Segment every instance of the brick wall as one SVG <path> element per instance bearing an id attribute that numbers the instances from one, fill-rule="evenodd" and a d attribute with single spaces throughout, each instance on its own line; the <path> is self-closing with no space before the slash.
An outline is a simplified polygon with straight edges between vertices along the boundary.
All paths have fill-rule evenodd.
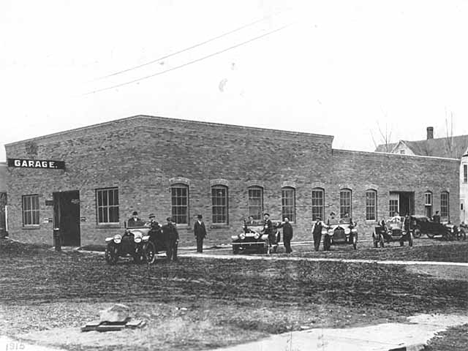
<path id="1" fill-rule="evenodd" d="M 137 116 L 6 145 L 7 158 L 27 158 L 61 160 L 66 162 L 66 170 L 51 170 L 8 168 L 9 221 L 11 237 L 22 241 L 52 243 L 52 223 L 44 223 L 43 219 L 53 217 L 53 206 L 45 206 L 45 200 L 51 200 L 53 192 L 80 190 L 80 216 L 86 218 L 81 224 L 81 244 L 104 243 L 105 237 L 122 233 L 124 222 L 135 209 L 145 220 L 152 211 L 161 222 L 171 213 L 171 183 L 185 182 L 189 186 L 190 200 L 189 208 L 191 221 L 188 226 L 179 226 L 182 245 L 195 245 L 192 230 L 194 216 L 201 212 L 209 229 L 207 244 L 230 243 L 230 235 L 240 232 L 242 220 L 248 213 L 248 186 L 261 186 L 264 190 L 264 210 L 270 213 L 273 219 L 281 218 L 281 187 L 290 185 L 296 189 L 296 205 L 295 240 L 310 239 L 311 216 L 311 194 L 314 186 L 325 189 L 325 212 L 338 206 L 340 187 L 350 188 L 353 192 L 353 216 L 363 227 L 363 233 L 373 225 L 362 220 L 365 210 L 365 191 L 369 186 L 378 191 L 378 203 L 379 216 L 388 210 L 388 191 L 414 191 L 418 205 L 421 191 L 432 189 L 436 195 L 442 187 L 449 188 L 451 194 L 458 194 L 458 163 L 452 160 L 332 150 L 332 136 L 319 135 L 224 125 L 145 116 Z M 119 191 L 120 222 L 117 227 L 97 226 L 95 189 L 117 187 Z M 229 186 L 229 225 L 213 227 L 211 221 L 211 186 L 218 184 Z M 40 199 L 40 212 L 41 222 L 38 228 L 26 229 L 22 227 L 21 197 L 28 194 L 38 194 Z"/>

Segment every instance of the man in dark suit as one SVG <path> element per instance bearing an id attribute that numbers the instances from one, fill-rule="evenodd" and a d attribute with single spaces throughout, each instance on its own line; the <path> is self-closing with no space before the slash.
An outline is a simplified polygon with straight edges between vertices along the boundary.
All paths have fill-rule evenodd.
<path id="1" fill-rule="evenodd" d="M 132 214 L 132 216 L 129 220 L 128 218 L 127 225 L 129 227 L 136 227 L 140 225 L 141 225 L 142 222 L 139 217 L 138 219 L 138 214 L 135 210 Z"/>
<path id="2" fill-rule="evenodd" d="M 174 260 L 172 261 L 177 261 L 177 251 L 179 238 L 179 234 L 175 225 L 172 218 L 168 216 L 167 220 L 167 224 L 163 226 L 161 230 L 165 243 L 166 249 L 166 253 L 167 261 Z"/>
<path id="3" fill-rule="evenodd" d="M 315 251 L 318 251 L 320 245 L 322 234 L 323 225 L 319 216 L 318 218 L 317 216 L 316 221 L 313 225 L 312 230 L 313 239 L 314 243 L 314 247 Z"/>
<path id="4" fill-rule="evenodd" d="M 207 234 L 205 225 L 203 221 L 202 220 L 202 215 L 199 214 L 197 217 L 197 220 L 194 225 L 194 234 L 196 238 L 197 244 L 197 252 L 202 253 L 203 251 L 203 240 L 206 236 Z"/>
<path id="5" fill-rule="evenodd" d="M 286 253 L 291 253 L 292 251 L 291 246 L 291 242 L 293 235 L 293 229 L 291 224 L 290 223 L 288 218 L 284 218 L 285 223 L 280 226 L 283 228 L 283 241 L 286 251 Z"/>
<path id="6" fill-rule="evenodd" d="M 435 211 L 437 212 L 433 215 L 432 221 L 433 219 L 433 222 L 438 223 L 440 223 L 441 219 L 441 217 L 439 213 L 439 211 Z"/>

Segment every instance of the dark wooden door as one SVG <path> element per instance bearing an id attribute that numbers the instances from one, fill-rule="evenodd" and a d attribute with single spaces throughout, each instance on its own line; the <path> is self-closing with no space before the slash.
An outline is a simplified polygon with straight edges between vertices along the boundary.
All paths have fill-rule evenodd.
<path id="1" fill-rule="evenodd" d="M 79 191 L 74 191 L 58 192 L 54 193 L 54 227 L 59 229 L 63 246 L 81 246 L 80 227 L 80 204 Z"/>

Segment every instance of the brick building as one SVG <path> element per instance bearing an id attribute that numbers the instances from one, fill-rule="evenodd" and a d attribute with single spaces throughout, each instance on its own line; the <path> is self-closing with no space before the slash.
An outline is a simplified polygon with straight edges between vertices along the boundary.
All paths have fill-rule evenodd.
<path id="1" fill-rule="evenodd" d="M 192 229 L 195 215 L 202 214 L 208 227 L 208 244 L 230 243 L 230 234 L 239 232 L 244 218 L 251 214 L 258 218 L 268 211 L 273 219 L 290 218 L 295 228 L 295 240 L 310 239 L 311 222 L 316 215 L 325 219 L 331 210 L 341 215 L 347 212 L 359 223 L 360 239 L 369 238 L 376 221 L 390 216 L 393 211 L 420 213 L 425 210 L 425 194 L 432 193 L 435 207 L 457 208 L 459 199 L 459 160 L 454 159 L 338 150 L 332 149 L 332 136 L 145 116 L 136 116 L 18 142 L 6 145 L 8 168 L 9 231 L 12 238 L 27 242 L 53 243 L 53 228 L 59 228 L 66 246 L 104 243 L 105 237 L 122 233 L 125 221 L 135 209 L 144 220 L 152 211 L 162 223 L 169 214 L 175 218 L 181 235 L 181 245 L 194 245 Z"/>

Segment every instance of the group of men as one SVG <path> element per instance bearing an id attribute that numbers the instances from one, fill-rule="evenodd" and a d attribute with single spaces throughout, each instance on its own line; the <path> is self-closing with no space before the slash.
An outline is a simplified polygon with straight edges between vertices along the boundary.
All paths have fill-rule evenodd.
<path id="1" fill-rule="evenodd" d="M 166 253 L 167 260 L 177 261 L 177 254 L 179 238 L 179 234 L 173 218 L 171 217 L 167 217 L 167 224 L 162 226 L 157 222 L 153 213 L 149 214 L 149 220 L 145 222 L 138 218 L 138 212 L 134 211 L 131 218 L 127 222 L 127 227 L 132 228 L 130 227 L 146 226 L 151 228 L 149 234 L 150 235 L 163 242 Z M 203 241 L 207 234 L 205 225 L 202 219 L 202 215 L 198 215 L 194 227 L 194 233 L 197 243 L 197 252 L 202 253 L 203 251 Z"/>
<path id="2" fill-rule="evenodd" d="M 268 235 L 269 243 L 271 246 L 273 254 L 277 252 L 278 243 L 280 239 L 277 235 L 276 229 L 281 228 L 283 229 L 283 243 L 285 247 L 286 253 L 292 253 L 291 245 L 291 241 L 293 237 L 293 228 L 288 218 L 284 218 L 284 222 L 275 226 L 274 226 L 269 213 L 264 214 L 263 228 L 261 233 Z M 253 216 L 249 216 L 248 220 L 244 224 L 244 232 L 248 232 L 248 226 L 257 224 L 255 221 Z"/>

